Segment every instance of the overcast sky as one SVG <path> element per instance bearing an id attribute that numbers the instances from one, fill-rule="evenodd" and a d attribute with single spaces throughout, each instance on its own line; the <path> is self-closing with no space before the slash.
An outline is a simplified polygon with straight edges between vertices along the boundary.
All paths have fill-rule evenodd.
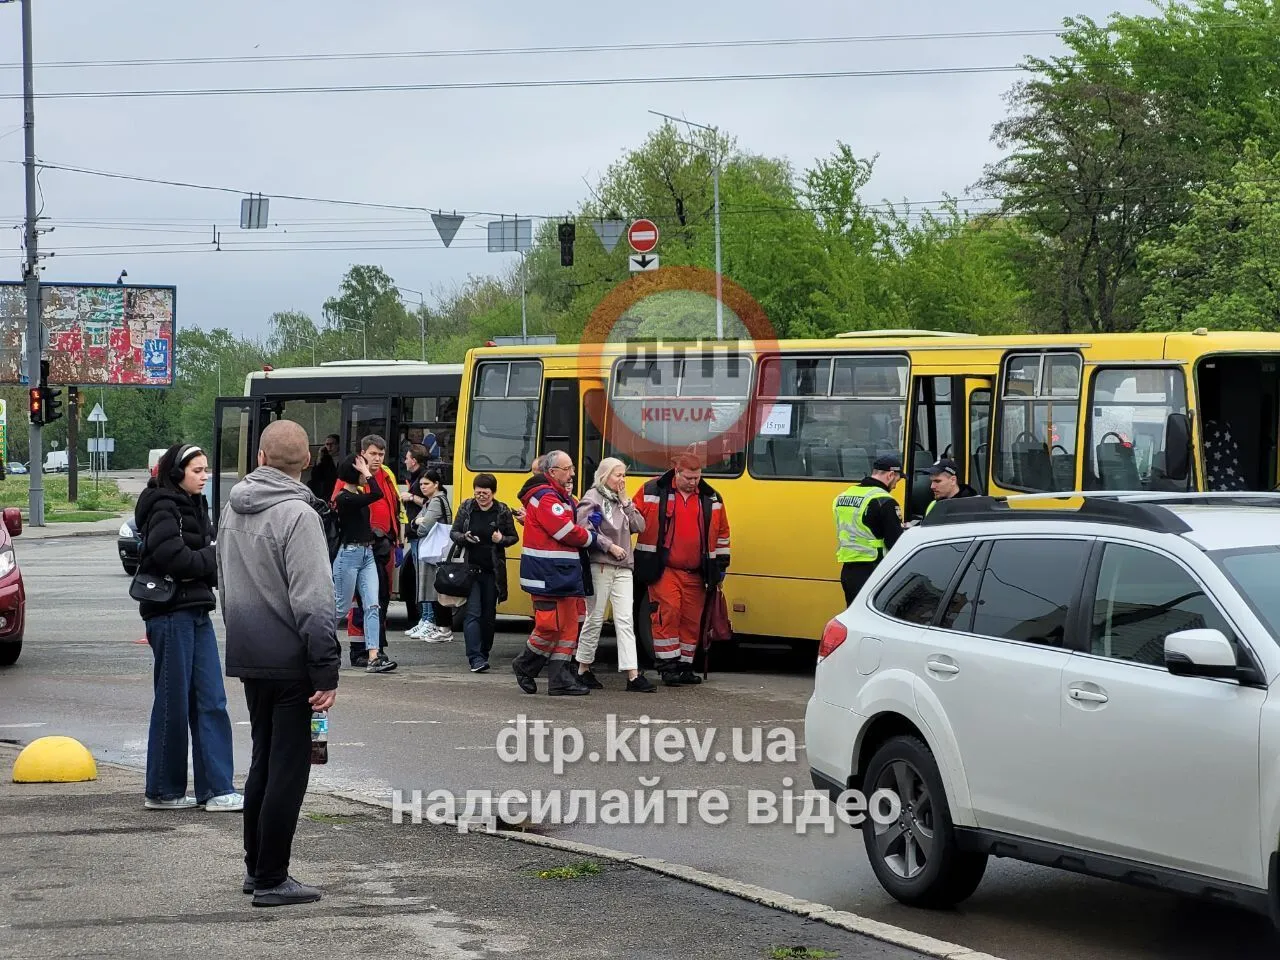
<path id="1" fill-rule="evenodd" d="M 650 108 L 721 127 L 747 151 L 788 158 L 800 170 L 844 140 L 862 155 L 881 155 L 866 200 L 929 200 L 964 192 L 997 155 L 990 138 L 1013 73 L 503 89 L 43 100 L 37 102 L 36 152 L 43 162 L 273 195 L 270 231 L 239 230 L 240 195 L 130 182 L 49 170 L 41 175 L 43 212 L 57 230 L 41 241 L 52 252 L 43 280 L 114 282 L 123 268 L 130 282 L 177 284 L 180 324 L 260 332 L 272 311 L 301 308 L 314 316 L 352 263 L 381 263 L 401 285 L 429 295 L 473 275 L 501 270 L 515 257 L 485 251 L 487 212 L 555 216 L 575 209 L 604 170 L 660 123 Z M 873 4 L 856 0 L 741 0 L 718 11 L 683 0 L 651 0 L 637 4 L 486 2 L 464 5 L 402 0 L 256 0 L 196 4 L 166 0 L 34 0 L 37 93 L 579 79 L 1002 66 L 1060 49 L 1053 36 L 762 46 L 725 49 L 619 51 L 312 62 L 53 67 L 52 62 L 361 53 L 1054 29 L 1066 15 L 1147 12 L 1145 0 L 919 0 L 910 4 Z M 19 7 L 0 3 L 0 172 L 0 276 L 18 279 L 24 192 L 21 93 Z M 280 194 L 474 212 L 451 249 L 443 249 L 426 215 L 278 199 Z M 224 251 L 212 253 L 215 226 Z"/>

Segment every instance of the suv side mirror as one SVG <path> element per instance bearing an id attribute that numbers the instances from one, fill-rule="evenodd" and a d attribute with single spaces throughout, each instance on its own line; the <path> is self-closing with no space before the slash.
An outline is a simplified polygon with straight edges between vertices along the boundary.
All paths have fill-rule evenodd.
<path id="1" fill-rule="evenodd" d="M 1169 634 L 1164 640 L 1164 650 L 1165 664 L 1170 673 L 1175 675 L 1225 679 L 1237 679 L 1241 673 L 1232 644 L 1219 629 L 1190 629 Z"/>
<path id="2" fill-rule="evenodd" d="M 1168 479 L 1180 482 L 1186 480 L 1190 473 L 1191 444 L 1190 421 L 1186 414 L 1174 413 L 1167 418 L 1165 436 L 1165 474 Z"/>
<path id="3" fill-rule="evenodd" d="M 10 507 L 3 510 L 3 522 L 10 535 L 15 537 L 21 535 L 23 527 L 22 515 L 19 507 Z"/>

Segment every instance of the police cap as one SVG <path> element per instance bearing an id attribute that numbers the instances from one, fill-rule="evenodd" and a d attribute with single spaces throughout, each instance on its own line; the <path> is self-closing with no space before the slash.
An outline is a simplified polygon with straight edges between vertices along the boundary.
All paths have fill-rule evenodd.
<path id="1" fill-rule="evenodd" d="M 878 456 L 873 465 L 873 470 L 878 471 L 895 471 L 899 473 L 903 472 L 903 465 L 902 458 L 896 455 L 890 454 Z"/>

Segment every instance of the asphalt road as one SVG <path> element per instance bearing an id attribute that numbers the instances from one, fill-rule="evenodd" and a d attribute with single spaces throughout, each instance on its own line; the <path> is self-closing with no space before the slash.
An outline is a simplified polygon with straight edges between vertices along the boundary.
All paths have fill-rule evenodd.
<path id="1" fill-rule="evenodd" d="M 1265 920 L 1232 909 L 994 859 L 978 892 L 957 911 L 934 913 L 903 908 L 884 894 L 866 864 L 859 835 L 843 824 L 829 837 L 818 826 L 800 834 L 792 824 L 748 824 L 747 791 L 808 788 L 802 719 L 811 684 L 811 662 L 768 649 L 751 651 L 701 688 L 662 688 L 654 695 L 625 694 L 608 667 L 598 671 L 609 688 L 580 699 L 521 695 L 507 667 L 523 638 L 511 632 L 499 634 L 490 675 L 469 674 L 459 642 L 431 646 L 393 636 L 391 650 L 401 669 L 387 676 L 344 669 L 337 706 L 331 716 L 330 763 L 317 774 L 316 785 L 386 797 L 391 791 L 493 789 L 642 789 L 637 778 L 661 776 L 661 789 L 724 789 L 731 803 L 726 824 L 568 824 L 542 832 L 674 861 L 846 910 L 1012 960 L 1111 958 L 1115 960 L 1189 960 L 1230 955 L 1241 960 L 1276 956 L 1277 941 Z M 16 545 L 29 592 L 27 648 L 17 666 L 0 672 L 0 738 L 27 740 L 50 732 L 76 736 L 104 760 L 144 764 L 150 697 L 150 655 L 141 626 L 109 538 L 18 540 Z M 521 713 L 582 731 L 585 752 L 605 752 L 609 714 L 617 724 L 669 724 L 703 734 L 716 727 L 710 762 L 577 762 L 557 776 L 550 763 L 506 761 L 499 756 L 498 736 Z M 764 746 L 786 747 L 783 727 L 797 747 L 794 759 L 736 761 L 732 728 L 740 729 L 738 748 L 749 748 L 756 730 Z M 246 711 L 233 681 L 227 690 L 236 737 L 237 769 L 243 773 L 250 755 Z M 627 744 L 634 749 L 644 734 L 637 732 Z M 393 606 L 393 629 L 404 629 Z"/>

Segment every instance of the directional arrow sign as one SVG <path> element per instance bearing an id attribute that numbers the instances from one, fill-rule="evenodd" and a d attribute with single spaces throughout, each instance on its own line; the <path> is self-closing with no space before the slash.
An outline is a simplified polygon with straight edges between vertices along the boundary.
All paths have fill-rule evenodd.
<path id="1" fill-rule="evenodd" d="M 647 254 L 629 255 L 629 267 L 631 272 L 645 272 L 657 270 L 659 267 L 659 257 Z"/>

